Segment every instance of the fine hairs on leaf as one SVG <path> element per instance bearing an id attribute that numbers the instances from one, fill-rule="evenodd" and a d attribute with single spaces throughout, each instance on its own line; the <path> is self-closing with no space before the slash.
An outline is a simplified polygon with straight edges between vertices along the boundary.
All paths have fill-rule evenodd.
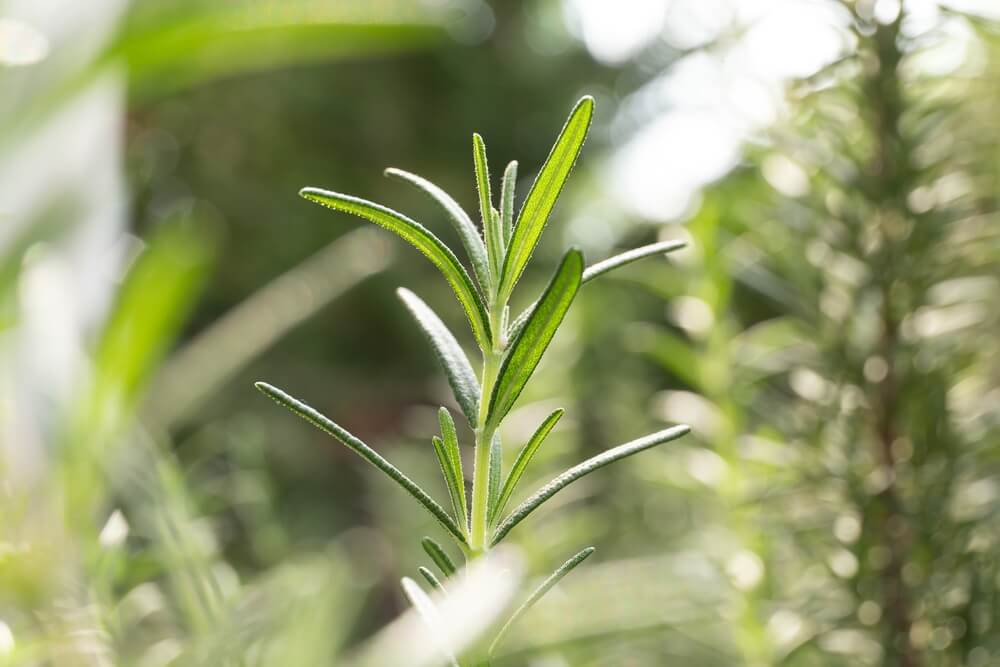
<path id="1" fill-rule="evenodd" d="M 426 623 L 427 631 L 452 666 L 485 665 L 490 661 L 485 655 L 455 655 L 447 638 L 454 626 L 442 627 L 436 605 L 444 607 L 463 591 L 468 578 L 515 526 L 567 485 L 608 464 L 678 438 L 691 430 L 685 425 L 677 425 L 605 451 L 555 477 L 501 518 L 538 450 L 564 414 L 561 408 L 549 413 L 524 445 L 505 474 L 500 430 L 538 366 L 583 285 L 597 277 L 641 259 L 672 252 L 684 246 L 682 241 L 662 241 L 624 252 L 587 267 L 580 250 L 568 248 L 539 297 L 511 322 L 510 297 L 529 263 L 586 139 L 594 112 L 594 99 L 588 96 L 577 101 L 515 217 L 514 212 L 518 163 L 511 160 L 503 172 L 498 201 L 494 204 L 485 142 L 479 134 L 473 134 L 474 182 L 482 230 L 452 196 L 424 178 L 398 169 L 386 169 L 386 175 L 410 184 L 431 198 L 454 228 L 469 259 L 475 282 L 454 254 L 435 234 L 415 221 L 387 207 L 353 196 L 316 188 L 303 188 L 301 196 L 320 205 L 359 217 L 390 230 L 418 249 L 441 271 L 464 312 L 481 357 L 471 361 L 456 336 L 433 310 L 410 290 L 401 287 L 397 294 L 430 344 L 473 435 L 471 491 L 466 491 L 460 437 L 450 411 L 442 406 L 438 412 L 440 433 L 430 438 L 449 496 L 451 513 L 373 449 L 311 407 L 266 383 L 256 384 L 263 393 L 340 441 L 388 476 L 414 498 L 451 535 L 467 562 L 480 561 L 458 575 L 458 566 L 435 539 L 424 537 L 420 543 L 441 577 L 423 564 L 416 569 L 435 593 L 434 600 L 409 577 L 402 580 L 404 592 Z M 559 581 L 594 552 L 590 546 L 569 559 L 528 596 L 524 603 L 511 615 L 490 646 L 491 653 L 511 625 Z M 445 584 L 453 595 L 445 595 Z"/>

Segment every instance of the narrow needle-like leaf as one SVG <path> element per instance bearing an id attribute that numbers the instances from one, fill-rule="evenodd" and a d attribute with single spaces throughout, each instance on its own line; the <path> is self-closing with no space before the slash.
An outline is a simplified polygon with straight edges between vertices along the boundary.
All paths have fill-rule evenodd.
<path id="1" fill-rule="evenodd" d="M 423 620 L 436 643 L 452 667 L 461 667 L 456 658 L 447 638 L 447 630 L 444 626 L 442 619 L 433 601 L 416 582 L 408 577 L 403 577 L 401 583 L 404 593 Z"/>
<path id="2" fill-rule="evenodd" d="M 456 516 L 464 531 L 468 525 L 468 518 L 464 474 L 456 428 L 450 413 L 445 407 L 439 409 L 439 420 L 442 436 L 441 452 L 445 457 L 445 462 L 449 468 L 449 472 L 446 476 Z"/>
<path id="3" fill-rule="evenodd" d="M 576 554 L 563 564 L 554 572 L 537 588 L 531 594 L 525 601 L 511 616 L 498 633 L 488 649 L 489 654 L 493 653 L 511 626 L 563 578 L 596 551 L 594 547 L 587 547 Z"/>
<path id="4" fill-rule="evenodd" d="M 489 466 L 489 482 L 487 504 L 487 519 L 488 525 L 492 525 L 496 514 L 502 476 L 502 447 L 500 433 L 495 433 L 491 442 Z"/>
<path id="5" fill-rule="evenodd" d="M 514 227 L 504 263 L 499 293 L 503 302 L 509 296 L 533 253 L 552 210 L 581 150 L 589 129 L 594 109 L 594 99 L 587 95 L 576 104 L 532 186 L 523 204 Z"/>
<path id="6" fill-rule="evenodd" d="M 668 253 L 686 246 L 686 241 L 672 240 L 645 245 L 613 256 L 587 268 L 583 274 L 582 282 L 586 283 L 595 278 L 612 270 L 650 256 Z"/>
<path id="7" fill-rule="evenodd" d="M 499 283 L 503 260 L 504 250 L 504 244 L 503 235 L 498 218 L 493 215 L 492 197 L 485 143 L 478 133 L 473 135 L 473 154 L 477 189 L 491 276 L 494 285 Z"/>
<path id="8" fill-rule="evenodd" d="M 399 288 L 396 293 L 411 313 L 430 343 L 439 362 L 442 366 L 449 384 L 463 413 L 472 426 L 476 423 L 480 394 L 480 389 L 477 377 L 465 353 L 449 329 L 430 307 L 412 292 L 404 288 Z"/>
<path id="9" fill-rule="evenodd" d="M 487 424 L 495 428 L 510 410 L 533 372 L 571 304 L 579 288 L 584 262 L 582 255 L 578 249 L 572 249 L 566 253 L 556 272 L 527 321 L 523 329 L 511 345 L 510 350 L 503 360 L 490 400 Z"/>
<path id="10" fill-rule="evenodd" d="M 316 188 L 305 188 L 299 192 L 304 198 L 329 208 L 358 216 L 393 231 L 420 251 L 439 269 L 448 281 L 465 311 L 474 334 L 481 347 L 487 347 L 492 339 L 485 307 L 468 274 L 448 247 L 423 226 L 398 212 L 360 198 Z"/>
<path id="11" fill-rule="evenodd" d="M 551 413 L 542 423 L 520 451 L 504 484 L 492 516 L 494 518 L 500 515 L 508 502 L 520 479 L 535 453 L 564 413 L 564 410 L 560 408 Z"/>
<path id="12" fill-rule="evenodd" d="M 439 579 L 427 568 L 419 565 L 418 571 L 431 587 L 435 590 L 444 592 L 445 590 L 443 585 Z"/>
<path id="13" fill-rule="evenodd" d="M 462 545 L 466 544 L 465 536 L 455 522 L 441 506 L 420 487 L 392 464 L 356 437 L 311 407 L 280 390 L 264 382 L 258 382 L 254 385 L 263 393 L 280 405 L 288 409 L 335 438 L 383 472 L 411 495 Z"/>
<path id="14" fill-rule="evenodd" d="M 462 207 L 445 191 L 433 183 L 419 176 L 406 171 L 394 168 L 389 168 L 384 171 L 387 176 L 397 178 L 413 185 L 424 192 L 438 203 L 445 212 L 456 230 L 469 257 L 475 274 L 481 287 L 485 289 L 489 279 L 487 255 L 485 245 L 474 223 Z"/>
<path id="15" fill-rule="evenodd" d="M 495 545 L 507 535 L 512 529 L 532 512 L 563 488 L 582 477 L 598 469 L 623 458 L 633 455 L 651 447 L 677 439 L 691 431 L 688 425 L 678 425 L 621 445 L 589 459 L 566 471 L 549 482 L 520 504 L 495 530 L 491 544 Z"/>
<path id="16" fill-rule="evenodd" d="M 451 501 L 455 519 L 465 534 L 466 514 L 458 489 L 464 487 L 464 482 L 455 477 L 455 470 L 444 442 L 439 437 L 433 436 L 432 442 Z"/>
<path id="17" fill-rule="evenodd" d="M 655 243 L 630 250 L 611 257 L 591 266 L 584 270 L 581 281 L 581 285 L 585 284 L 605 273 L 620 267 L 647 257 L 667 253 L 685 247 L 687 242 L 675 240 Z M 509 327 L 509 336 L 515 339 L 526 323 L 533 310 L 537 305 L 537 301 L 523 310 Z"/>
<path id="18" fill-rule="evenodd" d="M 423 549 L 439 569 L 445 577 L 450 577 L 454 575 L 457 570 L 456 566 L 452 560 L 438 542 L 429 537 L 425 537 L 420 541 Z"/>
<path id="19" fill-rule="evenodd" d="M 505 245 L 509 245 L 513 229 L 513 214 L 518 162 L 512 161 L 507 166 L 504 172 L 502 183 L 501 198 L 501 220 Z"/>

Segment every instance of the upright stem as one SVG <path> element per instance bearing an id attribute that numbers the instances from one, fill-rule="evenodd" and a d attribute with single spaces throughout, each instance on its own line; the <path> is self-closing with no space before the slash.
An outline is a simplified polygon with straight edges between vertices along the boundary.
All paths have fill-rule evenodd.
<path id="1" fill-rule="evenodd" d="M 492 348 L 484 351 L 484 364 L 481 382 L 481 394 L 477 426 L 475 432 L 475 456 L 472 497 L 470 547 L 472 557 L 476 557 L 486 552 L 489 547 L 487 543 L 489 478 L 491 444 L 495 433 L 495 427 L 487 428 L 489 402 L 499 371 L 505 345 L 502 317 L 505 307 L 495 296 L 491 301 L 490 320 L 493 341 Z"/>

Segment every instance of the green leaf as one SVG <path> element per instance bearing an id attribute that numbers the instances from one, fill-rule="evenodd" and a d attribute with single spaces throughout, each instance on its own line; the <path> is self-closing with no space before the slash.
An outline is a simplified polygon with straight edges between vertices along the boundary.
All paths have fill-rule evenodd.
<path id="1" fill-rule="evenodd" d="M 504 484 L 493 514 L 493 518 L 501 514 L 532 458 L 544 440 L 564 414 L 564 410 L 560 408 L 551 413 L 542 423 L 520 451 Z"/>
<path id="2" fill-rule="evenodd" d="M 513 213 L 518 162 L 512 161 L 507 166 L 504 172 L 502 183 L 501 198 L 501 224 L 503 231 L 504 244 L 509 245 L 513 229 Z"/>
<path id="3" fill-rule="evenodd" d="M 690 432 L 690 427 L 686 425 L 677 425 L 619 446 L 591 458 L 564 472 L 542 487 L 512 511 L 510 515 L 499 525 L 494 533 L 491 545 L 495 545 L 507 535 L 507 533 L 536 509 L 559 491 L 573 482 L 590 473 L 609 464 L 655 446 L 674 440 Z"/>
<path id="4" fill-rule="evenodd" d="M 572 248 L 564 257 L 554 276 L 519 334 L 514 340 L 502 363 L 490 400 L 487 422 L 490 427 L 495 427 L 510 410 L 536 367 L 574 298 L 580 285 L 584 261 L 581 252 Z"/>
<path id="5" fill-rule="evenodd" d="M 453 253 L 435 236 L 420 224 L 393 210 L 360 198 L 316 188 L 304 188 L 299 194 L 305 198 L 328 208 L 352 214 L 389 229 L 418 249 L 441 271 L 451 286 L 465 311 L 476 339 L 485 350 L 490 345 L 491 336 L 485 307 L 469 276 Z"/>
<path id="6" fill-rule="evenodd" d="M 439 591 L 445 591 L 444 587 L 440 580 L 427 568 L 420 565 L 417 570 L 433 589 Z"/>
<path id="7" fill-rule="evenodd" d="M 494 215 L 485 143 L 480 135 L 476 132 L 473 136 L 473 154 L 478 197 L 489 263 L 492 284 L 498 284 L 503 261 L 504 251 L 503 234 L 498 220 Z"/>
<path id="8" fill-rule="evenodd" d="M 590 556 L 596 550 L 592 546 L 583 549 L 565 562 L 544 581 L 541 585 L 537 587 L 525 601 L 511 616 L 498 633 L 488 649 L 488 653 L 492 654 L 512 625 L 563 578 Z"/>
<path id="9" fill-rule="evenodd" d="M 500 486 L 502 475 L 502 448 L 501 439 L 499 433 L 494 433 L 491 443 L 490 450 L 488 473 L 487 517 L 488 525 L 492 525 L 495 516 L 497 511 L 496 508 L 500 490 Z"/>
<path id="10" fill-rule="evenodd" d="M 450 494 L 456 518 L 463 528 L 464 533 L 468 522 L 464 477 L 456 429 L 450 414 L 447 409 L 442 407 L 439 411 L 439 419 L 443 439 L 434 438 L 434 444 Z"/>
<path id="11" fill-rule="evenodd" d="M 452 560 L 443 549 L 439 543 L 429 537 L 425 537 L 420 541 L 423 549 L 439 569 L 445 577 L 452 577 L 458 569 Z"/>
<path id="12" fill-rule="evenodd" d="M 645 245 L 619 254 L 604 260 L 587 268 L 583 274 L 582 282 L 585 283 L 603 274 L 620 267 L 650 256 L 668 253 L 686 246 L 686 241 L 672 240 Z"/>
<path id="13" fill-rule="evenodd" d="M 604 260 L 586 269 L 583 273 L 581 281 L 582 285 L 612 270 L 647 257 L 672 251 L 687 246 L 684 241 L 667 241 L 652 244 L 633 249 Z M 508 329 L 510 338 L 516 338 L 532 313 L 538 302 L 536 301 L 521 312 Z"/>
<path id="14" fill-rule="evenodd" d="M 502 301 L 506 301 L 531 257 L 552 210 L 581 150 L 589 129 L 594 109 L 594 99 L 587 95 L 576 104 L 532 186 L 522 206 L 513 230 L 503 269 L 499 292 Z"/>
<path id="15" fill-rule="evenodd" d="M 438 436 L 432 436 L 432 442 L 439 464 L 452 504 L 456 523 L 465 523 L 464 517 L 466 516 L 457 491 L 461 482 L 454 477 L 454 470 L 443 442 Z M 463 528 L 463 533 L 467 532 Z"/>
<path id="16" fill-rule="evenodd" d="M 466 545 L 466 539 L 459 527 L 443 508 L 420 487 L 397 468 L 359 439 L 308 405 L 278 389 L 264 382 L 258 382 L 254 385 L 263 393 L 280 405 L 288 409 L 335 438 L 383 472 L 410 494 L 416 500 L 462 545 Z"/>
<path id="17" fill-rule="evenodd" d="M 399 169 L 389 168 L 384 173 L 388 176 L 397 178 L 413 185 L 421 190 L 437 202 L 445 212 L 458 234 L 471 262 L 475 274 L 481 287 L 485 290 L 489 280 L 489 272 L 486 248 L 476 226 L 462 207 L 445 191 L 433 183 L 419 176 Z"/>
<path id="18" fill-rule="evenodd" d="M 404 288 L 399 288 L 396 293 L 415 319 L 431 345 L 438 360 L 444 369 L 447 380 L 463 413 L 472 426 L 476 423 L 481 391 L 476 375 L 465 353 L 451 332 L 430 307 L 412 292 Z"/>

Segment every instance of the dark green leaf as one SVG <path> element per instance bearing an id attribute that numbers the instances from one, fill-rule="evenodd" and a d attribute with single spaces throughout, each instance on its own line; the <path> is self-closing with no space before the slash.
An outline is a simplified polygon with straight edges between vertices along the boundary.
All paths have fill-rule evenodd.
<path id="1" fill-rule="evenodd" d="M 445 577 L 450 577 L 454 575 L 457 569 L 455 564 L 443 549 L 436 541 L 429 537 L 425 537 L 420 541 L 423 549 L 439 569 Z"/>
<path id="2" fill-rule="evenodd" d="M 506 301 L 531 257 L 552 210 L 583 146 L 593 115 L 594 99 L 587 95 L 576 104 L 528 194 L 515 223 L 503 268 L 499 292 L 502 301 Z"/>
<path id="3" fill-rule="evenodd" d="M 564 410 L 560 408 L 551 413 L 542 423 L 520 451 L 504 484 L 492 516 L 494 518 L 501 514 L 529 463 L 541 444 L 554 427 L 564 413 Z"/>
<path id="4" fill-rule="evenodd" d="M 485 289 L 488 284 L 489 278 L 488 262 L 486 249 L 478 230 L 463 208 L 445 191 L 433 183 L 419 176 L 399 169 L 389 168 L 384 171 L 387 176 L 394 177 L 409 183 L 420 189 L 437 202 L 445 212 L 456 230 L 469 257 L 480 286 Z"/>
<path id="5" fill-rule="evenodd" d="M 427 567 L 419 566 L 417 570 L 433 589 L 439 591 L 444 591 L 444 587 L 440 581 Z"/>
<path id="6" fill-rule="evenodd" d="M 401 288 L 396 291 L 399 297 L 415 319 L 428 340 L 445 372 L 448 382 L 463 413 L 472 426 L 476 423 L 481 391 L 476 375 L 466 355 L 455 338 L 447 327 L 426 303 L 409 290 Z"/>
<path id="7" fill-rule="evenodd" d="M 487 423 L 495 428 L 511 408 L 536 367 L 574 298 L 580 285 L 584 261 L 579 249 L 571 249 L 566 254 L 521 332 L 514 340 L 502 363 L 490 400 Z"/>
<path id="8" fill-rule="evenodd" d="M 311 407 L 280 390 L 264 382 L 256 382 L 255 386 L 278 404 L 290 410 L 312 424 L 335 438 L 383 472 L 411 495 L 462 545 L 466 544 L 465 537 L 456 523 L 439 504 L 414 482 L 379 454 L 353 435 Z"/>
<path id="9" fill-rule="evenodd" d="M 491 337 L 485 307 L 470 278 L 453 253 L 435 236 L 420 224 L 393 210 L 360 198 L 316 188 L 305 188 L 299 192 L 304 198 L 329 208 L 358 216 L 393 231 L 420 251 L 442 272 L 454 291 L 465 311 L 476 339 L 484 349 L 490 345 Z"/>
<path id="10" fill-rule="evenodd" d="M 563 578 L 596 551 L 594 547 L 587 547 L 576 554 L 564 563 L 545 580 L 541 585 L 537 587 L 525 601 L 511 616 L 498 633 L 489 648 L 489 652 L 491 655 L 512 625 L 553 587 Z"/>
<path id="11" fill-rule="evenodd" d="M 582 477 L 598 469 L 623 458 L 633 455 L 651 447 L 677 439 L 691 431 L 688 425 L 678 425 L 621 445 L 589 459 L 566 471 L 552 480 L 519 505 L 497 528 L 493 536 L 492 545 L 496 544 L 505 537 L 507 533 L 537 508 L 563 488 Z"/>

